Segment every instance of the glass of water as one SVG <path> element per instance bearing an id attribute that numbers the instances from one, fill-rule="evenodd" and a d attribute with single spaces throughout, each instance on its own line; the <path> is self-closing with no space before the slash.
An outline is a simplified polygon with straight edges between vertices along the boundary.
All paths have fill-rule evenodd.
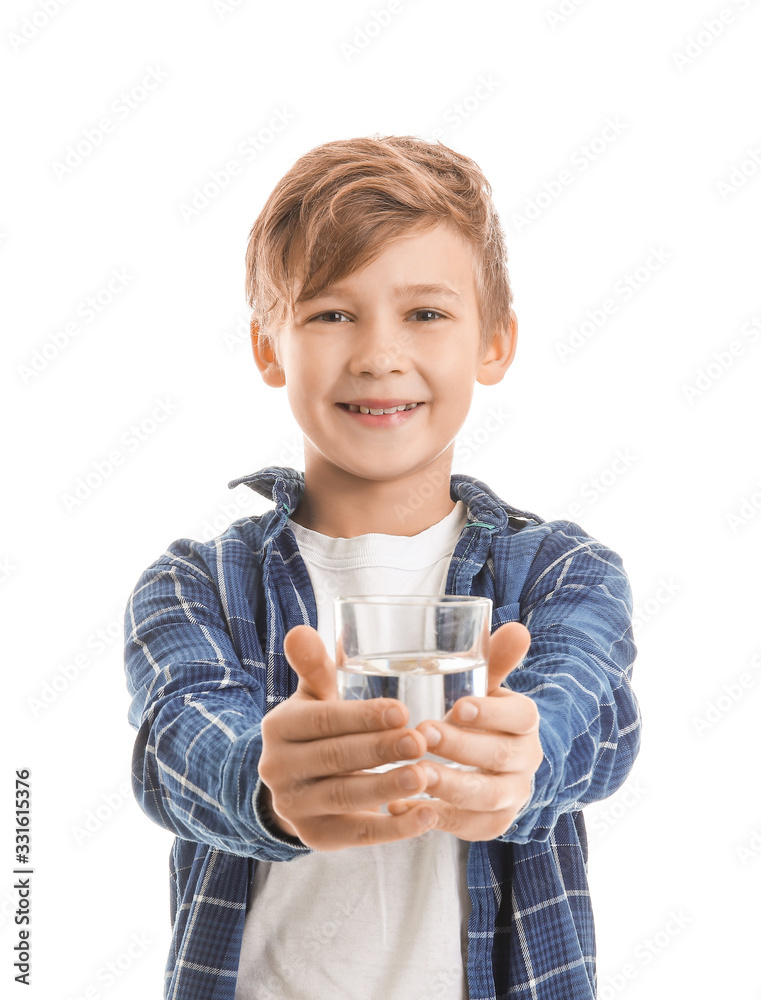
<path id="1" fill-rule="evenodd" d="M 487 650 L 493 604 L 489 598 L 456 595 L 416 596 L 362 596 L 335 598 L 336 661 L 338 694 L 342 699 L 395 698 L 404 703 L 409 711 L 409 726 L 413 728 L 425 719 L 441 720 L 457 700 L 466 695 L 485 696 L 487 692 Z M 474 770 L 428 752 L 422 757 L 465 770 Z M 383 771 L 413 762 L 399 760 L 371 770 Z"/>

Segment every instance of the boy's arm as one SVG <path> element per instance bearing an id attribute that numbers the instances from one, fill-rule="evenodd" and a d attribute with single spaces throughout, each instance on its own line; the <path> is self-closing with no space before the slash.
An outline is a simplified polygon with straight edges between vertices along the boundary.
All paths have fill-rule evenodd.
<path id="1" fill-rule="evenodd" d="M 127 604 L 125 616 L 125 666 L 131 698 L 129 721 L 138 730 L 133 757 L 133 787 L 140 806 L 154 821 L 184 839 L 205 843 L 229 852 L 271 861 L 287 861 L 310 850 L 296 839 L 267 828 L 255 808 L 258 789 L 258 763 L 262 748 L 261 725 L 266 703 L 266 664 L 241 664 L 233 646 L 217 585 L 191 543 L 176 541 L 162 557 L 142 574 Z"/>
<path id="2" fill-rule="evenodd" d="M 521 666 L 510 674 L 506 686 L 533 699 L 540 713 L 539 732 L 544 758 L 534 777 L 532 796 L 501 839 L 520 843 L 546 839 L 560 814 L 604 798 L 616 791 L 630 771 L 640 745 L 640 719 L 638 705 L 629 681 L 636 652 L 631 632 L 631 590 L 619 556 L 569 522 L 563 522 L 543 542 L 534 558 L 522 599 L 520 619 L 531 632 L 531 647 Z"/>

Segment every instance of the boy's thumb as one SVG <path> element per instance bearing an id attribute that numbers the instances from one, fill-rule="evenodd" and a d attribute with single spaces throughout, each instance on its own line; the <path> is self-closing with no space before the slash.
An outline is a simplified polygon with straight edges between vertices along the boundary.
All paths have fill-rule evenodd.
<path id="1" fill-rule="evenodd" d="M 531 641 L 530 633 L 524 625 L 518 622 L 508 622 L 496 629 L 489 639 L 488 652 L 488 694 L 492 694 L 499 689 L 506 676 L 522 661 L 529 649 Z"/>
<path id="2" fill-rule="evenodd" d="M 284 642 L 284 651 L 287 661 L 299 677 L 298 690 L 306 696 L 319 700 L 329 700 L 337 696 L 335 669 L 333 662 L 328 655 L 324 644 L 317 631 L 309 625 L 297 625 L 286 634 Z"/>

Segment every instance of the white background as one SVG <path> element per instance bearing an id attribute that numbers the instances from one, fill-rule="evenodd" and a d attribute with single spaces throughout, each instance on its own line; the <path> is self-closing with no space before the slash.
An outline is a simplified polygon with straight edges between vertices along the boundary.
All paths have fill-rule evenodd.
<path id="1" fill-rule="evenodd" d="M 299 437 L 282 392 L 265 388 L 251 360 L 243 288 L 246 235 L 275 183 L 300 155 L 323 141 L 373 133 L 435 136 L 479 162 L 492 183 L 508 241 L 520 336 L 517 358 L 502 385 L 479 391 L 458 445 L 455 470 L 483 478 L 507 501 L 548 518 L 567 514 L 623 556 L 638 605 L 636 687 L 644 717 L 643 748 L 625 789 L 588 813 L 601 997 L 760 997 L 758 957 L 761 842 L 757 741 L 761 654 L 757 623 L 761 472 L 757 438 L 761 308 L 759 233 L 761 198 L 761 124 L 758 120 L 760 0 L 513 3 L 418 0 L 293 4 L 50 1 L 3 4 L 1 269 L 4 288 L 2 385 L 4 470 L 0 584 L 6 691 L 0 784 L 0 981 L 3 994 L 51 999 L 159 997 L 169 938 L 168 835 L 140 812 L 128 787 L 132 741 L 121 649 L 122 608 L 141 571 L 179 536 L 211 537 L 237 517 L 267 509 L 266 501 L 226 482 L 269 464 L 300 465 Z M 13 785 L 15 768 L 30 768 L 33 781 L 32 989 L 13 984 Z M 239 169 L 222 190 L 209 184 L 234 159 Z M 266 130 L 277 112 L 292 120 L 277 134 Z M 240 151 L 248 136 L 259 137 L 254 159 Z"/>

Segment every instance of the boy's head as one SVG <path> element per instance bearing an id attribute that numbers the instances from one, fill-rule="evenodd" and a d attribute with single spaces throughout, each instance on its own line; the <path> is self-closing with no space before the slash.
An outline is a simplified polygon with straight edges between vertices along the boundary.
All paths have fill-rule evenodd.
<path id="1" fill-rule="evenodd" d="M 246 292 L 260 340 L 275 343 L 277 326 L 292 319 L 296 302 L 307 301 L 371 262 L 400 237 L 421 233 L 446 222 L 469 246 L 473 256 L 482 346 L 487 347 L 495 330 L 509 324 L 512 300 L 503 233 L 491 197 L 491 187 L 475 162 L 440 143 L 432 143 L 410 136 L 377 136 L 334 141 L 317 147 L 301 157 L 277 184 L 251 230 L 246 257 Z"/>

